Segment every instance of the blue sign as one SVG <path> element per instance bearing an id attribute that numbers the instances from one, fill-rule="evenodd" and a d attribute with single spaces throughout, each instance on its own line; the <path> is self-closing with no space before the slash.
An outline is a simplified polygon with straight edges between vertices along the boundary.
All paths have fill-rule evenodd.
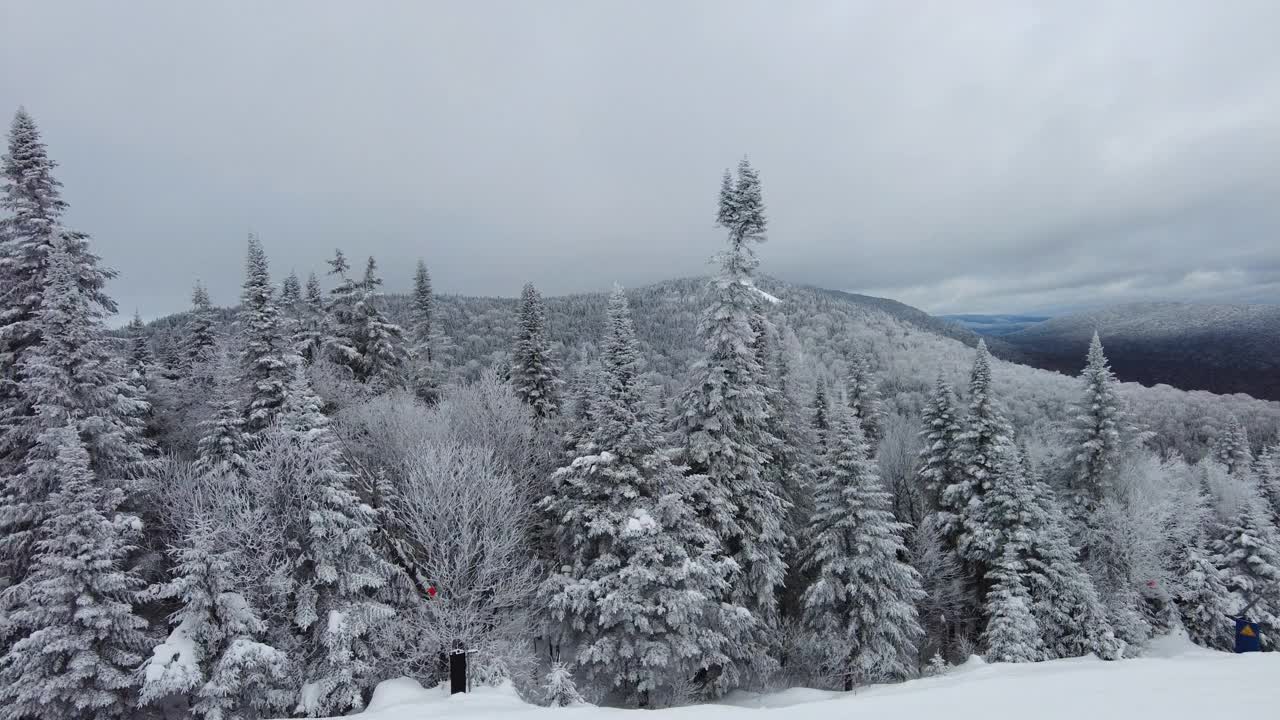
<path id="1" fill-rule="evenodd" d="M 1235 653 L 1257 652 L 1261 651 L 1261 643 L 1260 632 L 1257 624 L 1244 617 L 1236 617 L 1235 622 Z"/>

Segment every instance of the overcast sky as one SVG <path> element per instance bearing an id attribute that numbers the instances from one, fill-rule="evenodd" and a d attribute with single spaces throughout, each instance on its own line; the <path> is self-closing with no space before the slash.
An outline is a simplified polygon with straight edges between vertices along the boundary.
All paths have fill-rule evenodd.
<path id="1" fill-rule="evenodd" d="M 320 271 L 336 245 L 352 256 L 376 255 L 391 289 L 407 289 L 414 259 L 425 257 L 441 292 L 515 295 L 526 280 L 552 295 L 703 273 L 722 236 L 712 225 L 720 172 L 746 153 L 761 172 L 771 221 L 761 269 L 783 279 L 892 297 L 934 312 L 1026 311 L 1138 298 L 1280 302 L 1280 3 L 1275 0 L 1024 1 L 642 2 L 65 2 L 0 2 L 0 113 L 25 105 L 41 126 L 72 206 L 70 220 L 121 275 L 112 288 L 124 311 L 154 316 L 185 308 L 192 281 L 203 278 L 220 305 L 237 299 L 246 232 L 261 234 L 276 273 Z"/>

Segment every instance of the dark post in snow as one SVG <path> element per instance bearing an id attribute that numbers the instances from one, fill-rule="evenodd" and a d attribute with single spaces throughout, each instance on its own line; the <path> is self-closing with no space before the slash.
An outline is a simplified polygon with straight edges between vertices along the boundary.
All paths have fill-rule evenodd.
<path id="1" fill-rule="evenodd" d="M 450 694 L 467 693 L 467 651 L 457 642 L 450 655 Z"/>

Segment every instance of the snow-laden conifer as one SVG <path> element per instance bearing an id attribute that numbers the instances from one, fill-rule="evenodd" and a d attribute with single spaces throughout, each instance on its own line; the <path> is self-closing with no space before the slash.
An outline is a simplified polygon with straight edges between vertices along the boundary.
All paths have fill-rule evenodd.
<path id="1" fill-rule="evenodd" d="M 544 699 L 546 704 L 550 707 L 566 707 L 584 704 L 584 700 L 576 687 L 570 668 L 564 662 L 554 662 L 545 678 Z"/>
<path id="2" fill-rule="evenodd" d="M 33 412 L 34 399 L 25 392 L 28 384 L 19 377 L 22 359 L 41 339 L 41 324 L 37 317 L 52 282 L 54 252 L 66 253 L 60 272 L 67 270 L 85 312 L 96 321 L 116 313 L 116 303 L 105 293 L 105 285 L 116 273 L 99 265 L 99 258 L 90 251 L 87 235 L 64 227 L 62 220 L 68 206 L 61 196 L 61 184 L 52 174 L 57 164 L 50 158 L 33 119 L 23 108 L 17 109 L 11 125 L 6 152 L 0 162 L 0 252 L 0 478 L 18 473 L 25 452 L 34 441 L 34 433 L 15 431 Z"/>
<path id="3" fill-rule="evenodd" d="M 753 622 L 744 610 L 722 602 L 734 564 L 721 553 L 717 539 L 692 510 L 688 501 L 690 481 L 660 446 L 660 434 L 646 402 L 639 355 L 626 298 L 619 289 L 612 296 L 589 438 L 580 444 L 581 455 L 555 473 L 552 493 L 541 503 L 556 529 L 558 571 L 548 581 L 549 607 L 573 650 L 575 666 L 615 703 L 649 705 L 669 702 L 677 689 L 700 672 L 716 671 L 733 675 L 743 652 L 743 635 Z"/>
<path id="4" fill-rule="evenodd" d="M 1122 401 L 1117 392 L 1118 383 L 1110 367 L 1097 332 L 1094 332 L 1089 348 L 1086 366 L 1081 375 L 1081 396 L 1073 407 L 1070 441 L 1073 454 L 1070 484 L 1074 515 L 1083 516 L 1090 514 L 1111 490 L 1120 464 L 1128 425 L 1127 415 Z"/>
<path id="5" fill-rule="evenodd" d="M 759 178 L 745 158 L 739 165 L 737 177 L 722 194 L 717 220 L 727 230 L 729 247 L 718 255 L 720 270 L 710 284 L 711 303 L 698 326 L 706 355 L 692 367 L 688 386 L 681 399 L 677 421 L 691 468 L 705 477 L 697 491 L 696 505 L 740 568 L 742 576 L 733 582 L 733 601 L 749 608 L 765 629 L 776 621 L 777 593 L 786 573 L 784 558 L 785 539 L 781 529 L 784 507 L 779 489 L 766 481 L 763 471 L 769 460 L 768 405 L 759 362 L 754 350 L 757 339 L 752 323 L 758 312 L 759 295 L 753 284 L 753 274 L 758 262 L 752 246 L 765 240 L 766 219 Z M 762 635 L 754 652 L 763 659 L 765 639 Z"/>
<path id="6" fill-rule="evenodd" d="M 284 402 L 289 370 L 286 361 L 286 344 L 281 334 L 278 313 L 274 298 L 274 288 L 270 280 L 267 257 L 260 240 L 251 234 L 248 241 L 245 279 L 242 292 L 239 325 L 241 344 L 241 362 L 248 393 L 245 410 L 245 431 L 254 436 L 265 431 L 274 421 Z"/>
<path id="7" fill-rule="evenodd" d="M 1220 570 L 1227 589 L 1235 598 L 1234 612 L 1241 612 L 1247 606 L 1251 607 L 1247 615 L 1261 626 L 1264 647 L 1272 648 L 1280 637 L 1280 534 L 1265 518 L 1260 503 L 1251 497 L 1240 502 L 1238 507 L 1223 523 L 1221 535 L 1214 544 L 1213 562 Z"/>
<path id="8" fill-rule="evenodd" d="M 922 411 L 920 436 L 922 440 L 917 476 L 930 508 L 937 508 L 942 491 L 954 482 L 958 475 L 956 463 L 961 426 L 955 394 L 940 374 L 936 382 L 933 395 Z"/>
<path id="9" fill-rule="evenodd" d="M 1025 569 L 1013 546 L 1009 546 L 992 567 L 989 576 L 991 583 L 985 602 L 985 612 L 988 617 L 987 626 L 983 634 L 983 643 L 986 649 L 986 657 L 989 661 L 1014 663 L 1035 662 L 1043 659 L 1042 642 L 1037 622 L 1031 610 L 1031 598 L 1023 578 Z"/>
<path id="10" fill-rule="evenodd" d="M 874 455 L 877 445 L 882 436 L 883 412 L 877 379 L 872 371 L 869 358 L 863 353 L 855 353 L 850 360 L 846 380 L 846 403 L 854 415 L 859 418 L 868 443 Z"/>
<path id="11" fill-rule="evenodd" d="M 251 448 L 250 438 L 244 433 L 245 421 L 240 409 L 238 386 L 234 378 L 235 364 L 228 352 L 219 352 L 211 373 L 213 384 L 208 402 L 212 411 L 212 416 L 202 422 L 201 435 L 198 443 L 196 466 L 201 472 L 240 476 L 246 475 L 247 457 Z"/>
<path id="12" fill-rule="evenodd" d="M 217 331 L 217 322 L 207 289 L 198 281 L 193 288 L 191 300 L 192 306 L 185 330 L 185 345 L 183 352 L 187 365 L 192 368 L 204 366 L 215 357 L 218 342 Z"/>
<path id="13" fill-rule="evenodd" d="M 45 518 L 36 532 L 34 562 L 28 575 L 17 585 L 6 590 L 7 626 L 19 637 L 0 660 L 0 718 L 16 720 L 45 720 L 127 718 L 134 717 L 135 671 L 148 644 L 147 623 L 134 610 L 142 582 L 125 568 L 139 522 L 132 516 L 116 514 L 124 495 L 118 488 L 104 488 L 94 476 L 87 451 L 74 424 L 43 431 L 32 455 L 49 458 L 47 471 L 57 482 L 57 489 L 48 498 Z"/>
<path id="14" fill-rule="evenodd" d="M 994 560 L 992 556 L 973 546 L 975 515 L 983 510 L 982 498 L 999 472 L 1011 446 L 1011 432 L 992 395 L 990 356 L 984 341 L 979 341 L 969 385 L 968 411 L 956 440 L 959 446 L 956 456 L 956 478 L 942 490 L 939 501 L 939 524 L 951 546 L 956 548 L 962 558 L 970 563 Z"/>
<path id="15" fill-rule="evenodd" d="M 311 716 L 338 714 L 363 705 L 363 692 L 372 686 L 377 649 L 370 636 L 375 627 L 391 618 L 393 612 L 375 599 L 391 572 L 385 560 L 374 551 L 375 511 L 357 497 L 318 398 L 311 388 L 299 358 L 290 359 L 291 376 L 277 421 L 250 459 L 250 478 L 276 496 L 272 500 L 280 513 L 289 560 L 287 613 L 302 650 L 304 691 L 298 698 L 297 711 Z"/>
<path id="16" fill-rule="evenodd" d="M 434 356 L 435 334 L 436 330 L 434 306 L 435 302 L 431 277 L 425 262 L 419 258 L 415 272 L 412 299 L 412 334 L 413 378 L 414 388 L 418 395 L 428 402 L 434 402 L 439 397 L 439 380 Z"/>
<path id="17" fill-rule="evenodd" d="M 812 518 L 806 535 L 812 552 L 806 562 L 816 579 L 802 596 L 804 622 L 829 644 L 830 672 L 843 679 L 846 690 L 857 684 L 907 678 L 915 672 L 917 645 L 922 635 L 915 605 L 923 596 L 917 571 L 904 561 L 906 550 L 901 537 L 907 526 L 895 521 L 889 509 L 891 501 L 879 478 L 860 427 L 860 419 L 847 409 L 840 410 L 828 453 L 819 472 Z"/>
<path id="18" fill-rule="evenodd" d="M 1227 425 L 1219 435 L 1213 445 L 1211 454 L 1215 460 L 1225 466 L 1229 474 L 1238 474 L 1248 472 L 1253 462 L 1253 458 L 1249 440 L 1247 430 L 1238 417 L 1232 416 Z"/>
<path id="19" fill-rule="evenodd" d="M 158 704 L 177 698 L 185 699 L 194 715 L 212 720 L 266 718 L 289 711 L 287 684 L 290 667 L 286 654 L 262 642 L 268 627 L 248 598 L 236 569 L 246 561 L 225 537 L 225 528 L 205 514 L 197 514 L 183 536 L 181 544 L 171 552 L 175 562 L 172 579 L 153 590 L 155 597 L 181 604 L 170 620 L 173 627 L 166 640 L 154 648 L 151 658 L 144 667 L 140 699 L 143 703 Z"/>
<path id="20" fill-rule="evenodd" d="M 558 414 L 560 408 L 558 371 L 551 358 L 550 342 L 546 334 L 546 318 L 540 293 L 532 284 L 526 284 L 523 289 L 517 320 L 517 334 L 513 349 L 510 370 L 511 381 L 518 397 L 532 408 L 537 417 L 545 419 Z"/>

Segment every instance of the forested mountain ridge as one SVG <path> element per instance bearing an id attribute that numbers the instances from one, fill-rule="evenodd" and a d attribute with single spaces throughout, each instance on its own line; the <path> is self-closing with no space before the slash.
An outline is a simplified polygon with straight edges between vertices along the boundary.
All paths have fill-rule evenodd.
<path id="1" fill-rule="evenodd" d="M 1114 369 L 1119 378 L 1149 384 L 1163 383 L 1186 389 L 1200 389 L 1218 393 L 1240 393 L 1280 401 L 1280 305 L 1218 305 L 1171 302 L 1125 304 L 1055 317 L 1001 337 L 1003 341 L 1023 354 L 1029 364 L 1070 373 L 1095 330 L 1103 337 Z"/>
<path id="2" fill-rule="evenodd" d="M 792 284 L 766 277 L 758 281 L 760 287 L 783 301 L 767 308 L 795 331 L 809 361 L 799 374 L 810 384 L 820 377 L 837 386 L 846 373 L 846 362 L 855 352 L 869 352 L 887 400 L 906 418 L 918 414 L 928 390 L 940 372 L 950 382 L 959 384 L 967 370 L 979 335 L 894 300 Z M 1142 425 L 1156 431 L 1165 447 L 1198 458 L 1234 415 L 1240 418 L 1259 447 L 1280 433 L 1280 403 L 1249 397 L 1126 382 L 1120 385 Z M 636 333 L 651 381 L 671 395 L 677 392 L 685 372 L 702 351 L 695 336 L 706 290 L 706 278 L 682 278 L 626 290 L 635 312 Z M 484 369 L 507 363 L 517 324 L 518 298 L 437 295 L 438 326 L 449 341 L 441 351 L 451 378 L 475 380 Z M 1088 335 L 1052 370 L 1039 369 L 1031 363 L 997 362 L 995 372 L 1010 419 L 1030 438 L 1052 433 L 1078 390 L 1075 376 L 1083 365 Z M 597 356 L 597 331 L 603 321 L 608 292 L 545 297 L 548 331 L 557 359 L 570 374 Z M 160 356 L 185 324 L 187 313 L 179 313 L 151 323 L 153 347 Z M 390 292 L 381 298 L 391 318 L 407 323 L 411 296 Z M 988 338 L 994 356 L 1019 358 L 1022 349 Z M 234 319 L 234 308 L 218 311 L 224 322 Z"/>

